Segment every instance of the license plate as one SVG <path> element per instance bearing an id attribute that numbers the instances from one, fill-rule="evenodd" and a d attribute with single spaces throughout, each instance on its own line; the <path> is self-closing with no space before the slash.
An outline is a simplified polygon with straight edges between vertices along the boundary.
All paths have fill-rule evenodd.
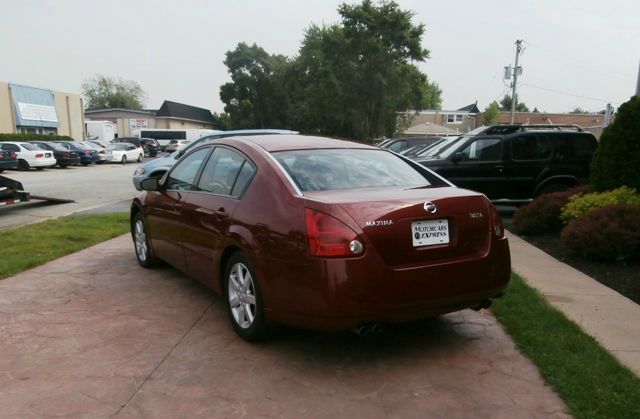
<path id="1" fill-rule="evenodd" d="M 449 233 L 449 227 L 448 220 L 444 219 L 439 219 L 437 220 L 432 220 L 416 221 L 412 222 L 412 238 L 414 247 L 431 245 L 446 244 L 450 242 Z"/>
<path id="2" fill-rule="evenodd" d="M 45 157 L 48 157 L 46 158 L 51 157 L 51 153 L 45 153 Z"/>

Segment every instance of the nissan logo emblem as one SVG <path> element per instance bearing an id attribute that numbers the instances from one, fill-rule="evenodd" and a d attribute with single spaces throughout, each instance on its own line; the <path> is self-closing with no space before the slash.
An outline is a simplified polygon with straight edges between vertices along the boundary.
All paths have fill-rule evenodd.
<path id="1" fill-rule="evenodd" d="M 436 205 L 434 203 L 430 202 L 425 202 L 424 205 L 424 210 L 429 213 L 433 214 L 436 213 L 437 209 Z"/>

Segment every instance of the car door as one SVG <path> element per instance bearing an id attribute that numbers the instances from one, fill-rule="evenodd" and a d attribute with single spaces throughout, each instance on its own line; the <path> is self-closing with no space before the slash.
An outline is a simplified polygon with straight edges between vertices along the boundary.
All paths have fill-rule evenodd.
<path id="1" fill-rule="evenodd" d="M 504 153 L 503 140 L 499 138 L 477 138 L 469 141 L 449 157 L 449 163 L 445 166 L 438 168 L 437 172 L 459 187 L 476 191 L 483 193 L 492 199 L 506 198 L 507 193 L 506 188 L 506 177 L 504 171 Z"/>
<path id="2" fill-rule="evenodd" d="M 197 150 L 187 156 L 176 165 L 162 180 L 159 190 L 147 193 L 146 204 L 149 232 L 153 248 L 159 257 L 182 270 L 186 269 L 183 246 L 185 235 L 185 225 L 186 217 L 184 213 L 184 205 L 190 192 L 194 189 L 198 174 L 202 165 L 212 148 L 206 147 Z"/>
<path id="3" fill-rule="evenodd" d="M 204 168 L 198 182 L 196 190 L 190 193 L 185 206 L 185 214 L 188 225 L 185 230 L 185 255 L 189 274 L 203 282 L 217 281 L 218 265 L 221 254 L 229 239 L 229 229 L 233 222 L 233 214 L 245 189 L 256 171 L 255 165 L 237 150 L 218 145 L 214 150 Z"/>
<path id="4" fill-rule="evenodd" d="M 553 151 L 551 140 L 548 135 L 537 133 L 526 133 L 509 139 L 509 157 L 506 162 L 505 167 L 505 173 L 508 179 L 509 199 L 527 199 L 533 197 L 535 190 L 541 179 L 549 175 L 550 162 L 552 157 Z"/>

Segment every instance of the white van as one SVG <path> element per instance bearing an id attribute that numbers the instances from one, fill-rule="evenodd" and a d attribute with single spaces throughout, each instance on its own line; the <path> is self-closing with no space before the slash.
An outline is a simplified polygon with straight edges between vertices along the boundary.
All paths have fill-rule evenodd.
<path id="1" fill-rule="evenodd" d="M 193 141 L 205 136 L 222 132 L 221 130 L 203 129 L 138 129 L 132 131 L 132 135 L 141 138 L 152 138 L 158 141 L 163 152 L 165 150 L 171 140 L 186 140 Z"/>
<path id="2" fill-rule="evenodd" d="M 96 121 L 90 120 L 86 120 L 85 125 L 87 136 L 88 138 L 106 142 L 108 143 L 116 137 L 117 131 L 117 124 L 110 121 L 102 120 Z"/>

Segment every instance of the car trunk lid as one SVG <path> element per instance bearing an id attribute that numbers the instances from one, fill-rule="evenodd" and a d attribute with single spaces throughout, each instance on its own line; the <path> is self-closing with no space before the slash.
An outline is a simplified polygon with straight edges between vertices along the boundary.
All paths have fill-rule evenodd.
<path id="1" fill-rule="evenodd" d="M 372 189 L 353 191 L 346 190 L 305 193 L 305 196 L 327 203 L 339 205 L 358 225 L 364 233 L 365 241 L 372 245 L 385 261 L 391 265 L 409 265 L 419 263 L 439 263 L 451 259 L 470 259 L 484 256 L 489 250 L 491 234 L 491 215 L 488 201 L 482 194 L 452 187 L 435 188 Z"/>

